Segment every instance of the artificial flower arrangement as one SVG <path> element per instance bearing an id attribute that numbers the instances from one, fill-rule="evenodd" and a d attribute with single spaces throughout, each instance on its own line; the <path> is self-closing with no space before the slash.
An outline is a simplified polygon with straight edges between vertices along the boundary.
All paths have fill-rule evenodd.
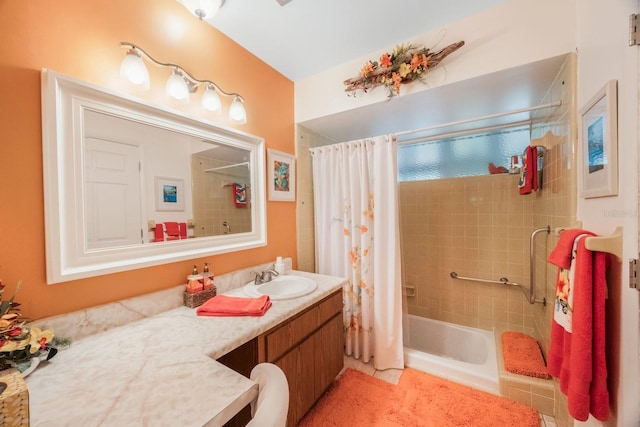
<path id="1" fill-rule="evenodd" d="M 400 85 L 408 83 L 416 80 L 423 81 L 428 69 L 432 68 L 439 64 L 444 58 L 464 45 L 464 40 L 450 45 L 435 53 L 424 47 L 417 47 L 410 45 L 398 45 L 392 53 L 386 53 L 382 54 L 379 61 L 369 61 L 365 63 L 360 72 L 359 76 L 345 80 L 345 91 L 356 93 L 359 89 L 365 93 L 370 89 L 379 86 L 385 86 L 389 97 L 400 94 Z"/>
<path id="2" fill-rule="evenodd" d="M 57 349 L 53 347 L 54 332 L 50 330 L 43 331 L 39 328 L 27 326 L 27 321 L 17 308 L 21 305 L 13 300 L 21 285 L 19 281 L 13 296 L 8 300 L 4 300 L 2 296 L 5 286 L 0 279 L 0 370 L 11 368 L 16 368 L 22 372 L 27 367 L 31 364 L 31 359 L 49 360 L 57 353 Z"/>

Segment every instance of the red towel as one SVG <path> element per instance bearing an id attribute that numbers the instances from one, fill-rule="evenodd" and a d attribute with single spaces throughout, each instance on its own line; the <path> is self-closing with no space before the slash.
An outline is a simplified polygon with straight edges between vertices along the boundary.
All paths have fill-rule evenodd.
<path id="1" fill-rule="evenodd" d="M 559 379 L 561 391 L 567 395 L 569 414 L 578 421 L 587 421 L 590 412 L 597 420 L 606 421 L 609 414 L 609 398 L 606 381 L 607 373 L 605 354 L 605 314 L 606 272 L 607 254 L 588 251 L 585 246 L 585 238 L 581 238 L 577 246 L 573 299 L 572 332 L 568 332 L 560 325 L 553 320 L 548 358 L 548 372 Z"/>
<path id="2" fill-rule="evenodd" d="M 178 224 L 179 228 L 179 235 L 180 239 L 187 239 L 187 224 L 183 222 L 182 222 Z"/>
<path id="3" fill-rule="evenodd" d="M 167 235 L 167 240 L 175 240 L 179 239 L 180 232 L 179 227 L 177 222 L 165 222 L 166 233 Z"/>
<path id="4" fill-rule="evenodd" d="M 569 269 L 571 264 L 573 244 L 577 236 L 584 234 L 594 235 L 594 233 L 580 229 L 566 229 L 560 233 L 560 236 L 555 248 L 551 252 L 547 260 L 548 262 L 565 269 Z"/>
<path id="5" fill-rule="evenodd" d="M 157 224 L 155 225 L 154 236 L 154 242 L 161 242 L 165 240 L 164 237 L 164 232 L 163 225 L 161 224 Z"/>
<path id="6" fill-rule="evenodd" d="M 270 298 L 266 295 L 256 298 L 233 297 L 222 295 L 217 295 L 207 301 L 197 309 L 197 315 L 202 316 L 263 316 L 272 304 Z"/>
<path id="7" fill-rule="evenodd" d="M 246 187 L 242 184 L 234 183 L 233 185 L 233 189 L 234 203 L 236 207 L 247 207 Z"/>
<path id="8" fill-rule="evenodd" d="M 519 185 L 519 192 L 522 196 L 538 190 L 538 177 L 537 168 L 538 154 L 536 146 L 528 146 L 524 151 L 523 165 L 521 173 L 521 177 Z"/>

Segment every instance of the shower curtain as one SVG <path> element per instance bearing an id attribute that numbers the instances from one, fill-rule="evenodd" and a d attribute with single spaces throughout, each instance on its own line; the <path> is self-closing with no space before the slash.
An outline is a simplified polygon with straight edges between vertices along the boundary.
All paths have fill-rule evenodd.
<path id="1" fill-rule="evenodd" d="M 376 369 L 403 368 L 402 317 L 399 229 L 397 194 L 397 143 L 394 136 L 384 136 L 332 145 L 312 149 L 313 167 L 316 257 L 316 269 L 318 273 L 348 278 L 343 290 L 346 354 L 362 359 L 366 364 L 372 358 Z"/>

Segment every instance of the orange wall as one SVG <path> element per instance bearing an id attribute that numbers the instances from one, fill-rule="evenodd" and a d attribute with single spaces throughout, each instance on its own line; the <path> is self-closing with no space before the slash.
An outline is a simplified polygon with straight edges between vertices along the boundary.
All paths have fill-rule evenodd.
<path id="1" fill-rule="evenodd" d="M 205 22 L 199 21 L 174 0 L 97 0 L 81 1 L 63 0 L 15 1 L 0 1 L 0 272 L 6 287 L 4 298 L 9 298 L 18 280 L 23 278 L 23 285 L 16 300 L 22 303 L 22 314 L 32 318 L 54 315 L 171 287 L 183 283 L 193 264 L 209 261 L 215 273 L 220 274 L 274 260 L 276 256 L 292 256 L 296 265 L 295 220 L 295 203 L 268 203 L 268 247 L 261 248 L 51 285 L 46 285 L 42 169 L 40 71 L 45 68 L 203 117 L 196 99 L 189 105 L 173 105 L 163 94 L 168 70 L 148 65 L 151 76 L 151 91 L 135 93 L 123 86 L 118 74 L 125 50 L 119 47 L 119 41 L 129 41 L 139 45 L 159 61 L 178 63 L 198 78 L 213 80 L 225 90 L 243 94 L 249 122 L 239 129 L 264 138 L 268 147 L 294 154 L 293 83 Z M 208 119 L 230 126 L 224 114 Z"/>

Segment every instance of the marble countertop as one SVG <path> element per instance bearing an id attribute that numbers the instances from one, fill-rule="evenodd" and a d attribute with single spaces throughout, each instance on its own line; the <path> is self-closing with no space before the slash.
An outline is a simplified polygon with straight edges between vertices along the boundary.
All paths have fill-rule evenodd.
<path id="1" fill-rule="evenodd" d="M 310 277 L 317 282 L 318 288 L 310 294 L 296 299 L 276 301 L 263 317 L 201 317 L 196 315 L 195 310 L 182 306 L 74 341 L 68 349 L 60 351 L 52 361 L 43 364 L 26 379 L 28 387 L 31 425 L 66 426 L 180 425 L 184 426 L 221 425 L 257 396 L 257 384 L 214 360 L 256 337 L 339 289 L 345 281 L 340 278 L 293 271 L 288 274 Z M 228 291 L 227 295 L 244 296 L 241 288 Z M 143 304 L 150 303 L 138 297 Z"/>

